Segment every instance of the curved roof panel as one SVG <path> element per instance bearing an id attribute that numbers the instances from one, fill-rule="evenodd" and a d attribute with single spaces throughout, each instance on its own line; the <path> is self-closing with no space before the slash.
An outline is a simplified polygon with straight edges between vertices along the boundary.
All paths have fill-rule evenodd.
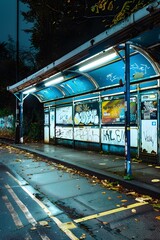
<path id="1" fill-rule="evenodd" d="M 63 83 L 59 84 L 59 86 L 66 90 L 67 90 L 70 95 L 75 95 L 79 93 L 86 92 L 92 90 L 96 89 L 95 88 L 95 87 L 92 82 L 85 77 L 83 76 L 79 76 L 81 77 L 76 77 L 70 80 L 66 81 Z"/>
<path id="2" fill-rule="evenodd" d="M 125 58 L 123 58 L 124 54 L 125 53 L 121 52 L 119 57 L 116 56 L 114 60 L 105 65 L 93 70 L 86 73 L 85 74 L 78 72 L 79 76 L 70 75 L 71 79 L 62 81 L 63 82 L 58 83 L 53 86 L 45 88 L 34 93 L 41 102 L 45 102 L 62 98 L 78 96 L 79 94 L 88 93 L 97 90 L 103 90 L 111 87 L 116 85 L 117 89 L 114 93 L 122 91 L 122 88 L 118 88 L 121 84 L 125 83 Z M 130 80 L 131 84 L 138 81 L 145 81 L 145 79 L 154 77 L 158 74 L 150 61 L 142 54 L 137 52 L 137 50 L 133 51 L 132 48 L 130 59 Z M 142 87 L 149 86 L 147 82 L 140 85 Z M 131 90 L 134 90 L 134 87 L 132 85 Z"/>
<path id="3" fill-rule="evenodd" d="M 54 99 L 62 98 L 64 96 L 63 94 L 58 88 L 54 87 L 48 87 L 46 88 L 41 90 L 36 92 L 36 93 L 33 94 L 42 102 L 48 101 Z"/>

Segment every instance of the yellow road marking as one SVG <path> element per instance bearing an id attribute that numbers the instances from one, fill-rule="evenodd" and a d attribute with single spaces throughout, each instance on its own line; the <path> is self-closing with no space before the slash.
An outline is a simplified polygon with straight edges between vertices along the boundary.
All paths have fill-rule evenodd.
<path id="1" fill-rule="evenodd" d="M 70 222 L 66 223 L 62 223 L 57 217 L 52 216 L 52 214 L 46 206 L 38 199 L 34 196 L 23 186 L 21 184 L 15 177 L 8 172 L 6 173 L 13 178 L 21 187 L 25 191 L 31 196 L 31 198 L 35 200 L 48 215 L 49 217 L 53 219 L 53 220 L 62 231 L 72 240 L 78 240 L 78 238 L 68 229 L 73 229 L 77 227 L 74 223 Z M 124 211 L 138 207 L 148 204 L 147 202 L 138 202 L 127 206 L 114 209 L 113 209 L 95 214 L 81 218 L 73 220 L 76 223 L 78 223 L 101 217 L 106 216 L 111 214 L 116 213 L 123 211 Z"/>
<path id="2" fill-rule="evenodd" d="M 12 197 L 15 201 L 24 214 L 29 223 L 31 223 L 34 227 L 37 223 L 37 222 L 32 215 L 28 209 L 18 197 L 10 186 L 11 185 L 5 184 L 5 187 L 11 195 Z"/>
<path id="3" fill-rule="evenodd" d="M 15 224 L 17 228 L 22 228 L 23 226 L 23 225 L 17 213 L 13 207 L 7 196 L 5 195 L 6 196 L 2 196 L 2 198 L 6 206 L 10 213 Z"/>
<path id="4" fill-rule="evenodd" d="M 106 211 L 96 214 L 95 214 L 81 218 L 77 219 L 74 220 L 75 223 L 78 223 L 93 219 L 98 218 L 104 216 L 111 215 L 109 214 L 117 213 L 122 211 L 126 211 L 126 210 L 142 206 L 148 204 L 147 202 L 139 202 L 141 203 L 136 203 L 129 205 L 125 207 L 121 207 L 119 208 L 113 209 Z"/>
<path id="5" fill-rule="evenodd" d="M 67 225 L 63 225 L 65 224 L 63 223 L 56 217 L 54 217 L 47 207 L 38 199 L 29 192 L 26 187 L 21 185 L 21 182 L 17 179 L 11 174 L 9 172 L 5 172 L 15 181 L 16 181 L 25 192 L 27 192 L 30 197 L 39 204 L 39 205 L 47 214 L 57 225 L 71 240 L 76 240 L 80 239 L 76 237 L 69 229 L 71 229 L 69 224 L 68 223 L 68 228 L 66 227 Z M 74 228 L 77 227 L 74 224 L 73 223 L 72 228 Z M 76 227 L 73 227 L 73 225 L 75 226 Z"/>

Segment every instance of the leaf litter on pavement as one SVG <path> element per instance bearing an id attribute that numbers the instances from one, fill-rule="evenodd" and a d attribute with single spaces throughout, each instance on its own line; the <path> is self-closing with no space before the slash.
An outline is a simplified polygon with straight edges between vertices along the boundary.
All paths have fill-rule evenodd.
<path id="1" fill-rule="evenodd" d="M 138 193 L 130 190 L 121 185 L 117 182 L 112 181 L 112 182 L 107 179 L 101 179 L 96 176 L 88 174 L 76 169 L 69 167 L 66 166 L 60 163 L 56 163 L 42 157 L 36 156 L 36 154 L 30 153 L 26 152 L 28 151 L 18 149 L 15 147 L 3 144 L 3 148 L 5 148 L 9 153 L 13 153 L 25 155 L 28 159 L 32 159 L 33 162 L 45 162 L 48 166 L 52 167 L 50 169 L 54 171 L 54 170 L 58 170 L 62 172 L 65 172 L 70 174 L 79 176 L 87 178 L 90 183 L 94 185 L 98 184 L 102 186 L 105 189 L 120 192 L 118 193 L 123 193 L 127 195 L 130 195 L 135 198 L 136 201 L 141 202 L 146 202 L 150 203 L 154 207 L 155 211 L 160 212 L 160 200 L 158 199 L 153 198 L 149 196 Z M 122 204 L 127 202 L 126 198 L 121 200 Z M 18 163 L 21 162 L 21 159 L 14 160 Z M 113 199 L 109 195 L 107 198 L 109 200 Z M 80 189 L 80 185 L 77 185 L 77 188 Z M 105 195 L 105 191 L 102 191 L 102 194 Z M 134 214 L 135 210 L 135 209 L 131 210 Z M 158 182 L 157 179 L 154 181 L 154 178 L 153 181 L 154 182 Z M 157 216 L 156 219 L 159 220 L 159 216 Z M 154 167 L 159 168 L 159 165 Z M 122 196 L 118 196 L 119 199 Z"/>

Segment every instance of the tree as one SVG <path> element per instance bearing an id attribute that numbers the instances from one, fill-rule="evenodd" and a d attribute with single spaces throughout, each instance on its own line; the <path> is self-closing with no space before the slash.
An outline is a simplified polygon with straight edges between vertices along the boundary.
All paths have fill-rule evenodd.
<path id="1" fill-rule="evenodd" d="M 31 38 L 32 44 L 38 52 L 37 53 L 37 58 L 38 69 L 57 59 L 80 45 L 86 41 L 89 40 L 101 32 L 110 27 L 114 25 L 123 19 L 127 16 L 148 4 L 154 0 L 127 0 L 129 1 L 121 0 L 59 0 L 21 0 L 24 4 L 28 4 L 29 8 L 28 12 L 22 12 L 25 20 L 34 24 L 33 28 L 27 31 L 31 31 Z"/>
<path id="2" fill-rule="evenodd" d="M 5 104 L 5 109 L 7 105 L 8 111 L 9 111 L 12 109 L 13 105 L 13 101 L 11 100 L 13 97 L 10 98 L 10 94 L 8 93 L 6 89 L 9 84 L 14 82 L 15 76 L 15 59 L 13 53 L 8 49 L 7 44 L 6 42 L 2 42 L 1 44 L 0 42 L 0 109 L 2 110 L 4 107 L 4 102 Z"/>
<path id="3" fill-rule="evenodd" d="M 11 111 L 12 113 L 14 108 L 15 110 L 15 96 L 8 92 L 7 90 L 7 86 L 9 86 L 15 83 L 16 83 L 16 63 L 17 59 L 16 58 L 16 45 L 14 41 L 11 37 L 9 37 L 8 42 L 4 42 L 0 43 L 0 109 L 8 108 L 7 109 L 6 111 L 10 112 Z M 19 59 L 19 73 L 20 79 L 26 78 L 25 77 L 29 74 L 35 71 L 36 67 L 35 63 L 34 56 L 32 56 L 30 52 L 22 50 L 20 50 Z"/>
<path id="4" fill-rule="evenodd" d="M 16 69 L 17 65 L 16 52 L 16 44 L 10 36 L 8 42 L 4 42 L 0 43 L 0 117 L 5 117 L 9 115 L 15 115 L 16 97 L 8 91 L 7 92 L 7 87 L 16 83 Z M 24 123 L 26 123 L 25 127 L 26 133 L 30 134 L 30 137 L 34 138 L 42 138 L 42 134 L 40 129 L 43 129 L 41 125 L 43 123 L 42 116 L 40 117 L 42 114 L 43 105 L 38 102 L 38 100 L 34 99 L 34 104 L 29 101 L 29 98 L 24 104 Z M 19 77 L 21 80 L 30 74 L 37 69 L 37 68 L 34 56 L 31 52 L 21 49 L 20 48 L 19 55 Z M 10 137 L 14 136 L 14 132 L 7 129 L 0 129 L 0 135 L 4 137 Z M 37 126 L 37 131 L 35 130 Z M 32 129 L 29 127 L 32 126 Z M 33 132 L 34 129 L 34 134 Z"/>

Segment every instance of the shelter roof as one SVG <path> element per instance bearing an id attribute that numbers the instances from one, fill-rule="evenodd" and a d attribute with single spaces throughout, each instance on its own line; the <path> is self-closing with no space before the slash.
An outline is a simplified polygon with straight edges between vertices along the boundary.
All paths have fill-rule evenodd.
<path id="1" fill-rule="evenodd" d="M 81 94 L 102 90 L 108 86 L 108 88 L 116 85 L 119 86 L 123 80 L 123 72 L 117 69 L 124 69 L 125 54 L 124 51 L 124 43 L 128 42 L 132 46 L 131 53 L 131 64 L 138 63 L 142 65 L 143 62 L 143 72 L 141 70 L 142 75 L 135 77 L 135 67 L 132 68 L 131 73 L 131 81 L 133 83 L 139 79 L 159 76 L 160 52 L 160 6 L 159 1 L 156 1 L 146 7 L 136 12 L 116 25 L 87 42 L 35 73 L 6 89 L 16 95 L 20 92 L 24 92 L 33 86 L 35 90 L 33 94 L 42 102 L 45 102 L 58 99 L 77 96 Z M 99 59 L 110 54 L 114 54 L 112 58 L 104 65 L 102 63 L 100 68 L 95 68 L 88 71 L 80 71 L 80 69 L 83 65 L 91 62 L 91 61 Z M 103 72 L 108 72 L 107 79 Z M 148 63 L 145 57 L 149 57 L 150 61 Z M 145 69 L 150 69 L 146 74 Z M 51 81 L 52 79 L 52 84 L 46 85 Z M 154 66 L 152 66 L 152 62 L 154 62 Z M 142 67 L 139 64 L 138 68 Z M 107 83 L 103 80 L 106 79 Z M 139 61 L 141 59 L 141 64 Z"/>

